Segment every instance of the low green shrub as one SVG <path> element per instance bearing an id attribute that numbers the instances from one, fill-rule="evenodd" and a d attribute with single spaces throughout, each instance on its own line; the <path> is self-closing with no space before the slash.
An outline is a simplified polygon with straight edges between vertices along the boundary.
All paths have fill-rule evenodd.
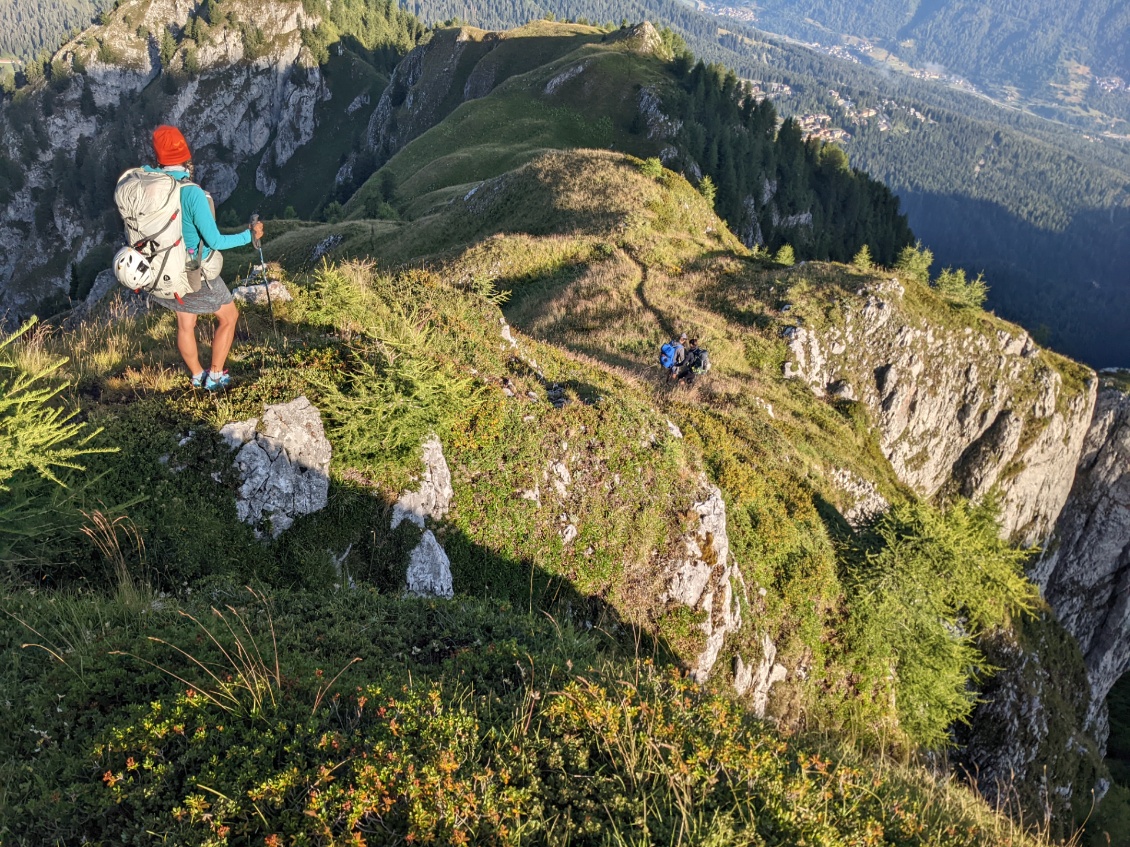
<path id="1" fill-rule="evenodd" d="M 36 320 L 32 318 L 10 335 L 0 336 L 0 520 L 0 559 L 7 563 L 9 576 L 17 579 L 41 575 L 42 569 L 50 566 L 59 536 L 71 536 L 82 521 L 78 497 L 84 488 L 85 461 L 96 454 L 116 452 L 116 448 L 95 445 L 99 430 L 78 419 L 78 411 L 64 403 L 61 396 L 68 383 L 57 378 L 57 373 L 67 360 L 48 354 L 31 332 Z"/>
<path id="2" fill-rule="evenodd" d="M 383 765 L 376 751 L 401 746 L 400 787 L 412 792 L 411 780 L 431 754 L 437 764 L 448 762 L 450 744 L 466 736 L 460 712 L 473 712 L 486 728 L 515 711 L 528 684 L 543 690 L 563 683 L 569 666 L 581 671 L 597 665 L 603 646 L 545 618 L 516 613 L 509 604 L 464 599 L 450 602 L 400 600 L 363 589 L 321 595 L 280 591 L 265 599 L 225 581 L 201 581 L 179 607 L 158 596 L 140 610 L 101 594 L 13 594 L 4 599 L 0 636 L 6 660 L 0 670 L 0 687 L 13 694 L 0 703 L 0 719 L 19 730 L 0 739 L 0 830 L 11 843 L 132 843 L 157 830 L 179 843 L 232 843 L 254 831 L 257 844 L 272 833 L 255 807 L 278 825 L 323 843 L 324 826 L 304 813 L 307 808 L 337 809 L 336 785 L 347 786 L 346 771 L 356 768 L 361 781 Z M 197 794 L 227 817 L 181 815 L 197 805 Z M 209 819 L 231 827 L 232 842 L 218 841 Z M 441 710 L 434 711 L 432 689 L 445 691 Z M 284 796 L 300 801 L 297 810 L 274 802 Z M 234 826 L 239 807 L 250 819 Z M 400 716 L 391 714 L 388 699 L 396 699 Z M 245 789 L 254 783 L 263 794 L 248 795 Z M 359 810 L 373 811 L 354 795 Z M 208 788 L 230 797 L 228 805 Z"/>
<path id="3" fill-rule="evenodd" d="M 370 353 L 359 359 L 357 369 L 342 390 L 328 393 L 323 409 L 331 421 L 342 460 L 371 474 L 388 461 L 400 463 L 419 450 L 419 446 L 432 432 L 444 438 L 464 415 L 475 415 L 482 389 L 473 377 L 458 374 L 428 358 L 385 342 L 373 346 Z M 426 335 L 419 343 L 426 346 Z"/>
<path id="4" fill-rule="evenodd" d="M 90 593 L 82 598 L 23 594 L 7 598 L 0 633 L 11 658 L 0 670 L 7 696 L 0 706 L 6 725 L 25 729 L 0 739 L 0 826 L 11 843 L 135 844 L 155 837 L 186 845 L 287 844 L 489 844 L 940 845 L 1001 845 L 999 821 L 958 788 L 781 735 L 755 720 L 737 703 L 703 690 L 675 671 L 608 650 L 594 637 L 494 601 L 402 601 L 361 590 L 324 597 L 282 591 L 267 597 L 215 581 L 200 585 L 182 611 L 155 600 L 145 613 Z M 43 647 L 16 648 L 33 629 Z"/>
<path id="5" fill-rule="evenodd" d="M 640 172 L 645 176 L 657 180 L 662 179 L 664 172 L 664 168 L 661 160 L 657 157 L 651 157 L 642 161 L 639 166 Z"/>

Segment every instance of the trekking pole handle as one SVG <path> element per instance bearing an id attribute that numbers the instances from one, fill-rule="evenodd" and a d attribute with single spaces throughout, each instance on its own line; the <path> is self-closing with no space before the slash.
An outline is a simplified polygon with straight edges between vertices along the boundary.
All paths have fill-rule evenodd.
<path id="1" fill-rule="evenodd" d="M 255 224 L 259 222 L 259 217 L 257 213 L 251 215 L 249 227 L 252 234 L 252 245 L 257 249 L 261 249 L 261 240 L 255 236 L 254 231 Z"/>

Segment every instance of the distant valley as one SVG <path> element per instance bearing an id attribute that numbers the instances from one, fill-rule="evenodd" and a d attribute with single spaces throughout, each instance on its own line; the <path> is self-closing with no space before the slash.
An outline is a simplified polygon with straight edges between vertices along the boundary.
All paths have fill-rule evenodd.
<path id="1" fill-rule="evenodd" d="M 1064 4 L 1035 0 L 1021 4 L 998 0 L 892 0 L 870 4 L 855 0 L 765 0 L 755 3 L 744 0 L 697 0 L 698 8 L 810 44 L 846 59 L 883 66 L 924 79 L 940 81 L 1091 130 L 1123 135 L 1130 129 L 1130 7 L 1116 0 L 1073 0 Z"/>

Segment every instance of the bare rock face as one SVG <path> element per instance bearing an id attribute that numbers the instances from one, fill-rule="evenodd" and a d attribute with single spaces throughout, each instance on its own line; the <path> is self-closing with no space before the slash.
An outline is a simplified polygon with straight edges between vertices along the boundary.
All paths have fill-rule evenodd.
<path id="1" fill-rule="evenodd" d="M 843 510 L 843 516 L 849 525 L 858 527 L 889 509 L 889 503 L 879 492 L 874 484 L 847 469 L 834 469 L 831 474 L 831 479 L 850 499 L 849 505 Z"/>
<path id="2" fill-rule="evenodd" d="M 231 291 L 233 298 L 242 303 L 273 306 L 273 304 L 291 301 L 293 297 L 282 281 L 277 279 L 270 279 L 261 284 L 245 285 L 233 287 Z"/>
<path id="3" fill-rule="evenodd" d="M 467 52 L 480 59 L 499 44 L 497 33 L 488 33 L 482 38 L 474 38 L 470 29 L 462 28 L 452 34 L 437 35 L 429 42 L 414 49 L 397 65 L 368 125 L 368 147 L 374 152 L 378 166 L 390 158 L 409 142 L 443 119 L 462 100 L 483 97 L 494 87 L 495 79 L 492 74 L 474 73 L 464 82 L 464 89 L 456 99 L 451 97 L 451 87 L 458 84 L 456 70 Z"/>
<path id="4" fill-rule="evenodd" d="M 817 329 L 794 325 L 784 330 L 790 351 L 784 375 L 805 381 L 816 394 L 854 398 L 867 405 L 879 431 L 880 445 L 900 479 L 928 498 L 945 489 L 976 500 L 997 488 L 1001 493 L 1003 531 L 1020 544 L 1038 543 L 1048 536 L 1067 497 L 1094 405 L 1096 383 L 1092 377 L 1081 390 L 1065 387 L 1063 375 L 1025 333 L 982 326 L 954 326 L 920 317 L 904 306 L 904 286 L 896 279 L 869 283 L 838 300 L 834 325 Z"/>
<path id="5" fill-rule="evenodd" d="M 617 31 L 611 34 L 609 40 L 622 42 L 632 50 L 642 55 L 663 55 L 664 47 L 661 35 L 652 23 L 646 20 L 640 23 Z"/>
<path id="6" fill-rule="evenodd" d="M 402 521 L 408 520 L 423 529 L 427 518 L 438 520 L 446 515 L 454 495 L 450 472 L 438 437 L 433 435 L 423 444 L 422 455 L 425 471 L 419 487 L 416 491 L 404 492 L 394 506 L 391 526 L 394 530 Z"/>
<path id="7" fill-rule="evenodd" d="M 1087 724 L 1103 744 L 1107 734 L 1104 700 L 1115 682 L 1130 669 L 1130 396 L 1112 387 L 1100 392 L 1091 426 L 1086 435 L 1071 493 L 1057 524 L 1055 536 L 1045 556 L 1036 564 L 1033 575 L 1064 627 L 1076 638 L 1082 651 L 1091 688 L 1091 703 L 1087 715 Z"/>
<path id="8" fill-rule="evenodd" d="M 425 597 L 437 597 L 447 599 L 454 597 L 453 584 L 449 559 L 432 531 L 427 530 L 411 554 L 407 573 L 405 593 L 410 596 Z"/>
<path id="9" fill-rule="evenodd" d="M 662 109 L 662 99 L 657 89 L 652 86 L 643 86 L 637 96 L 637 108 L 647 127 L 647 137 L 652 140 L 660 140 L 673 139 L 682 127 L 682 122 L 665 114 Z"/>
<path id="10" fill-rule="evenodd" d="M 734 594 L 733 583 L 741 580 L 741 574 L 731 556 L 726 526 L 726 507 L 719 489 L 703 480 L 701 498 L 690 507 L 700 516 L 697 527 L 681 539 L 681 554 L 662 568 L 668 579 L 667 588 L 660 598 L 662 602 L 678 603 L 706 614 L 700 627 L 706 638 L 704 648 L 692 663 L 691 674 L 698 682 L 707 679 L 717 660 L 727 633 L 739 629 L 742 625 L 740 606 Z"/>
<path id="11" fill-rule="evenodd" d="M 968 773 L 976 775 L 978 791 L 993 805 L 1030 820 L 1033 814 L 1042 816 L 1055 829 L 1067 825 L 1067 831 L 1052 834 L 1062 838 L 1074 830 L 1074 813 L 1085 815 L 1091 803 L 1092 786 L 1100 800 L 1104 786 L 1096 784 L 1102 758 L 1094 738 L 1083 726 L 1090 698 L 1083 661 L 1059 623 L 1050 614 L 1042 613 L 1035 618 L 1019 620 L 1008 630 L 993 632 L 980 643 L 990 663 L 999 670 L 980 688 L 981 699 L 968 724 L 957 727 L 955 759 Z"/>
<path id="12" fill-rule="evenodd" d="M 763 633 L 761 639 L 762 656 L 757 665 L 746 665 L 740 655 L 735 657 L 734 678 L 734 686 L 737 693 L 742 696 L 750 696 L 753 712 L 759 717 L 765 717 L 769 695 L 773 686 L 787 677 L 787 669 L 781 664 L 776 662 L 777 650 L 776 646 L 768 634 Z"/>
<path id="13" fill-rule="evenodd" d="M 288 403 L 267 406 L 262 418 L 232 423 L 221 428 L 220 433 L 232 448 L 239 450 L 235 461 L 243 479 L 237 501 L 239 519 L 254 526 L 268 519 L 271 537 L 277 537 L 300 516 L 318 511 L 327 504 L 331 447 L 325 435 L 319 411 L 303 396 Z"/>
<path id="14" fill-rule="evenodd" d="M 425 468 L 418 490 L 403 492 L 393 508 L 390 528 L 394 529 L 406 520 L 425 530 L 423 536 L 410 555 L 405 592 L 408 596 L 452 598 L 454 594 L 450 562 L 441 544 L 430 529 L 425 529 L 426 519 L 439 520 L 447 514 L 454 496 L 449 469 L 438 437 L 432 435 L 422 446 L 422 458 Z"/>

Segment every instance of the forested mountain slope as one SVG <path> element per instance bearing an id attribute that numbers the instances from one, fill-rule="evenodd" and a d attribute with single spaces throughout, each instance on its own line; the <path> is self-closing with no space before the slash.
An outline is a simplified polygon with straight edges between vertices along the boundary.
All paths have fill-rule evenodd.
<path id="1" fill-rule="evenodd" d="M 756 3 L 714 4 L 749 11 L 748 22 L 766 30 L 806 41 L 839 44 L 843 35 L 866 39 L 915 67 L 958 75 L 1003 99 L 1039 104 L 1066 114 L 1074 104 L 1083 104 L 1082 115 L 1089 103 L 1101 99 L 1105 87 L 1126 101 L 1119 117 L 1128 118 L 1130 106 L 1130 7 L 1118 0 L 1025 0 L 943 0 L 939 2 L 900 0 L 878 3 L 855 0 L 766 0 Z"/>
<path id="2" fill-rule="evenodd" d="M 70 34 L 84 29 L 90 25 L 98 13 L 112 4 L 112 0 L 0 0 L 0 57 L 13 56 L 24 62 L 45 51 L 52 52 Z"/>
<path id="3" fill-rule="evenodd" d="M 1090 138 L 1064 126 L 945 87 L 843 61 L 768 36 L 731 19 L 721 19 L 670 0 L 646 0 L 616 4 L 595 0 L 557 0 L 550 2 L 499 0 L 471 5 L 457 0 L 415 0 L 411 8 L 428 22 L 457 16 L 481 25 L 510 26 L 539 14 L 617 21 L 624 15 L 644 17 L 678 30 L 698 57 L 730 66 L 743 78 L 758 81 L 784 114 L 810 117 L 812 130 L 845 130 L 841 141 L 853 165 L 880 175 L 902 200 L 913 230 L 933 251 L 940 266 L 965 267 L 972 275 L 984 270 L 990 287 L 989 305 L 1003 315 L 1020 322 L 1056 348 L 1098 366 L 1130 364 L 1130 341 L 1121 329 L 1130 318 L 1130 153 L 1124 140 Z"/>

